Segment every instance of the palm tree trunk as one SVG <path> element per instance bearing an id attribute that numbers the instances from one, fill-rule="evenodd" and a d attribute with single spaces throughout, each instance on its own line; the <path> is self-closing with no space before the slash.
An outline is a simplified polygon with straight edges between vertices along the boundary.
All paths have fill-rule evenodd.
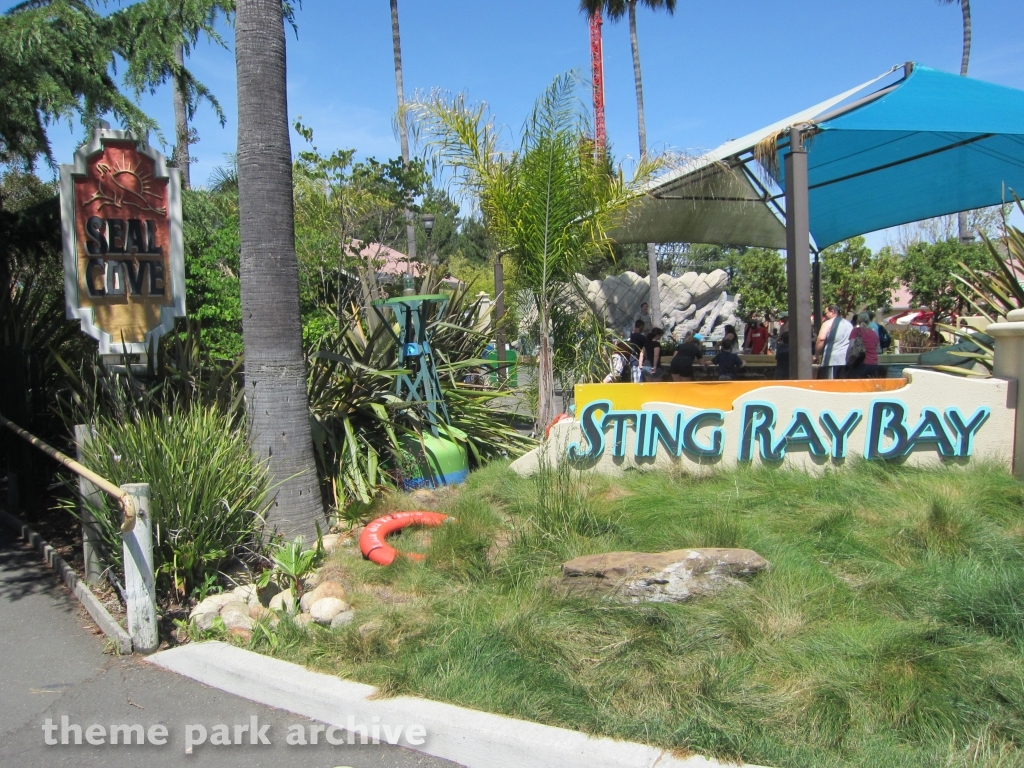
<path id="1" fill-rule="evenodd" d="M 176 77 L 173 84 L 173 103 L 176 132 L 176 143 L 174 155 L 174 159 L 180 171 L 181 183 L 184 189 L 190 189 L 190 159 L 189 130 L 186 99 L 186 95 L 183 91 L 183 83 Z M 179 42 L 174 45 L 174 59 L 179 68 L 184 68 L 184 56 L 183 45 Z"/>
<path id="2" fill-rule="evenodd" d="M 287 108 L 285 36 L 281 0 L 238 0 L 236 16 L 236 60 L 239 124 L 237 158 L 241 251 L 240 274 L 248 422 L 254 456 L 266 465 L 277 495 L 267 514 L 268 529 L 276 528 L 290 538 L 301 535 L 309 542 L 315 534 L 315 523 L 323 520 L 323 508 L 314 461 L 299 310 L 298 264 L 295 251 L 292 168 Z"/>
<path id="3" fill-rule="evenodd" d="M 963 41 L 962 58 L 960 75 L 966 77 L 968 73 L 969 62 L 972 38 L 972 31 L 970 5 L 969 0 L 960 0 L 963 20 Z"/>
<path id="4" fill-rule="evenodd" d="M 404 108 L 404 88 L 398 10 L 397 0 L 390 0 L 395 74 L 398 108 L 398 124 L 403 164 L 408 167 L 410 160 L 408 138 L 407 121 Z M 404 215 L 406 220 L 408 262 L 410 266 L 416 259 L 416 248 L 415 225 L 412 211 L 406 210 Z"/>
<path id="5" fill-rule="evenodd" d="M 640 154 L 643 158 L 647 153 L 647 146 L 641 70 L 636 24 L 636 0 L 628 0 L 629 29 L 633 60 L 637 105 L 639 143 Z M 655 244 L 647 243 L 650 288 L 649 299 L 649 306 L 653 326 L 660 326 L 662 318 L 660 303 L 660 291 L 658 278 L 657 257 Z"/>
<path id="6" fill-rule="evenodd" d="M 550 335 L 549 328 L 550 308 L 543 297 L 538 303 L 539 315 L 538 389 L 538 402 L 537 429 L 538 435 L 552 421 L 556 414 L 555 403 L 552 353 L 550 345 Z"/>
<path id="7" fill-rule="evenodd" d="M 967 77 L 972 37 L 970 6 L 969 0 L 960 0 L 963 20 L 963 43 L 960 76 Z M 969 229 L 968 214 L 965 210 L 958 213 L 958 232 L 961 243 L 969 243 L 974 241 L 974 236 Z"/>

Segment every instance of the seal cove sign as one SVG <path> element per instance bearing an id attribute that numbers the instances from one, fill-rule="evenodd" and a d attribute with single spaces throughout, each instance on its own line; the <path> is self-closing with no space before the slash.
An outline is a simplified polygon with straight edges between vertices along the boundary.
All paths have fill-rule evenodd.
<path id="1" fill-rule="evenodd" d="M 61 165 L 61 196 L 65 286 L 67 318 L 79 320 L 83 331 L 99 341 L 100 355 L 146 354 L 160 336 L 172 330 L 175 318 L 185 316 L 185 297 L 180 178 L 177 168 L 169 168 L 163 155 L 128 132 L 98 128 L 91 141 L 76 151 L 73 165 Z"/>

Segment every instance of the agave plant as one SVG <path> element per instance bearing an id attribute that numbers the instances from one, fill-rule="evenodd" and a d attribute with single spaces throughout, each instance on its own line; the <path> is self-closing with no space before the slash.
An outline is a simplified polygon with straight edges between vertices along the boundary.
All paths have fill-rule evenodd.
<path id="1" fill-rule="evenodd" d="M 315 450 L 326 501 L 340 511 L 353 502 L 368 503 L 380 490 L 400 484 L 415 459 L 408 450 L 430 426 L 422 403 L 407 403 L 395 394 L 395 378 L 406 371 L 397 367 L 396 341 L 388 329 L 365 310 L 352 305 L 337 325 L 347 330 L 327 333 L 309 356 L 309 392 Z M 442 310 L 433 309 L 427 324 L 433 335 L 432 346 L 452 428 L 445 436 L 464 444 L 473 465 L 479 465 L 491 457 L 518 453 L 531 443 L 512 428 L 511 417 L 489 407 L 494 399 L 506 393 L 468 387 L 461 383 L 467 371 L 488 365 L 482 356 L 490 335 L 481 331 L 481 302 L 472 300 L 469 285 L 455 290 Z M 430 291 L 436 289 L 433 276 L 429 276 Z"/>
<path id="2" fill-rule="evenodd" d="M 1007 223 L 1004 227 L 1004 235 L 996 244 L 982 234 L 992 259 L 992 268 L 985 270 L 973 269 L 961 262 L 964 275 L 953 275 L 959 283 L 958 293 L 972 309 L 991 323 L 1003 321 L 1010 311 L 1024 307 L 1024 288 L 1020 281 L 1024 273 L 1024 231 Z M 939 370 L 962 375 L 986 376 L 992 374 L 994 351 L 991 345 L 972 333 L 965 333 L 963 329 L 944 324 L 937 324 L 938 328 L 974 345 L 977 351 L 952 351 L 955 356 L 974 360 L 984 368 L 984 372 L 952 366 L 934 366 Z M 1015 195 L 1016 206 L 1024 214 L 1024 203 Z"/>

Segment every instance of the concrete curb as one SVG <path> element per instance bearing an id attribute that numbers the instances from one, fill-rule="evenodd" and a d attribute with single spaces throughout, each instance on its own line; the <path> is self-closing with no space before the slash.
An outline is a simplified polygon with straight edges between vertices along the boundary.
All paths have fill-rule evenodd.
<path id="1" fill-rule="evenodd" d="M 408 744 L 403 737 L 400 743 L 427 754 L 457 762 L 468 768 L 606 768 L 711 768 L 727 765 L 698 755 L 681 759 L 662 749 L 641 744 L 587 736 L 582 733 L 408 696 L 374 700 L 377 690 L 372 686 L 351 682 L 219 642 L 194 643 L 159 652 L 145 659 L 149 662 L 229 693 L 350 731 L 353 724 L 422 725 L 427 731 L 423 745 Z"/>
<path id="2" fill-rule="evenodd" d="M 106 637 L 113 642 L 120 654 L 131 654 L 133 649 L 131 637 L 116 621 L 99 601 L 84 582 L 80 580 L 74 571 L 46 541 L 19 519 L 0 507 L 0 522 L 17 531 L 25 541 L 34 547 L 44 559 L 57 573 L 97 624 Z"/>

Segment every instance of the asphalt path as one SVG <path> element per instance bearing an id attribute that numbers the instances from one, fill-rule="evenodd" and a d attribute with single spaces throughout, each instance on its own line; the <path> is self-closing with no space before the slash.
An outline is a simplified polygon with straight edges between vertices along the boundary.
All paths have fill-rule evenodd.
<path id="1" fill-rule="evenodd" d="M 312 721 L 239 698 L 153 666 L 138 657 L 117 657 L 104 652 L 105 639 L 85 612 L 41 559 L 6 528 L 0 528 L 0 764 L 6 768 L 69 766 L 113 766 L 138 767 L 190 766 L 302 768 L 459 768 L 456 764 L 392 745 L 329 745 L 320 731 L 317 745 L 290 745 L 285 742 L 291 726 L 301 725 L 308 741 Z M 166 744 L 109 744 L 111 725 L 141 725 L 147 737 L 159 742 L 166 728 Z M 236 739 L 236 726 L 251 726 L 255 717 L 257 728 L 237 731 L 238 744 L 212 746 L 214 725 L 226 725 L 229 739 Z M 185 752 L 188 733 L 197 741 L 200 732 L 193 726 L 203 726 L 209 735 L 206 743 Z M 88 726 L 102 726 L 105 744 L 87 744 Z M 250 730 L 257 730 L 269 744 L 250 744 Z M 82 744 L 75 744 L 74 724 L 81 727 Z M 68 725 L 67 744 L 61 743 L 64 717 Z M 99 729 L 93 731 L 93 741 L 100 741 Z M 47 719 L 56 727 L 47 734 Z M 59 743 L 47 746 L 46 738 Z"/>

